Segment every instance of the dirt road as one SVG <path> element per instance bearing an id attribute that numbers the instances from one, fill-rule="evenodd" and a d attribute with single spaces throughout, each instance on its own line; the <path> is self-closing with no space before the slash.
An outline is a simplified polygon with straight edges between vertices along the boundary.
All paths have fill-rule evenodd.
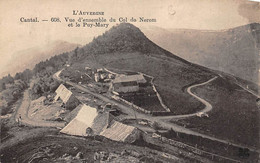
<path id="1" fill-rule="evenodd" d="M 56 127 L 60 128 L 65 126 L 65 123 L 63 122 L 55 122 L 49 121 L 51 122 L 43 121 L 39 121 L 31 120 L 28 116 L 28 112 L 30 105 L 31 101 L 29 95 L 29 89 L 25 90 L 22 103 L 21 104 L 17 111 L 15 117 L 17 121 L 20 115 L 22 124 L 33 126 L 44 127 Z"/>
<path id="2" fill-rule="evenodd" d="M 139 119 L 145 119 L 152 122 L 157 122 L 163 127 L 167 129 L 172 129 L 175 131 L 192 135 L 199 136 L 212 140 L 239 147 L 251 149 L 249 150 L 253 151 L 260 152 L 259 149 L 256 149 L 252 147 L 244 146 L 246 145 L 236 144 L 231 142 L 227 140 L 223 140 L 212 136 L 210 136 L 196 132 L 181 126 L 168 122 L 167 119 L 178 118 L 182 117 L 183 118 L 194 116 L 196 113 L 184 115 L 168 116 L 158 116 L 154 117 L 149 115 L 138 112 L 131 108 L 130 106 L 124 105 L 120 103 L 119 102 L 97 93 L 92 92 L 88 89 L 87 88 L 72 82 L 68 81 L 65 82 L 70 85 L 94 96 L 106 102 L 117 105 L 124 113 L 128 114 L 127 118 L 131 119 L 135 119 L 136 116 Z M 199 99 L 205 103 L 206 107 L 202 110 L 206 111 L 210 111 L 212 108 L 211 104 L 210 104 L 205 100 L 199 97 L 191 92 L 191 89 L 195 87 L 207 84 L 212 81 L 216 79 L 218 77 L 215 77 L 204 83 L 194 85 L 188 88 L 190 92 L 190 94 L 194 96 L 195 98 Z M 54 78 L 60 81 L 62 81 L 62 80 L 59 76 L 61 70 L 53 75 Z"/>
<path id="3" fill-rule="evenodd" d="M 216 77 L 213 78 L 203 83 L 193 85 L 189 87 L 188 87 L 187 91 L 188 93 L 199 101 L 203 103 L 205 105 L 204 109 L 201 110 L 197 112 L 189 114 L 182 115 L 166 116 L 160 116 L 159 119 L 179 119 L 186 118 L 190 117 L 197 116 L 198 113 L 206 113 L 212 110 L 212 105 L 210 103 L 203 99 L 191 92 L 191 89 L 199 86 L 205 85 L 215 80 L 216 79 L 218 78 Z"/>

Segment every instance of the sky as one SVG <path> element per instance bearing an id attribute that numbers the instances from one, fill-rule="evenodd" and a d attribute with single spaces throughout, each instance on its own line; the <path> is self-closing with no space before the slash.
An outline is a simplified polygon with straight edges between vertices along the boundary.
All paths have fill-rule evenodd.
<path id="1" fill-rule="evenodd" d="M 128 17 L 128 22 L 131 17 L 137 18 L 141 17 L 157 19 L 155 23 L 132 23 L 141 28 L 147 26 L 156 26 L 164 28 L 179 28 L 192 29 L 215 30 L 219 30 L 231 28 L 254 22 L 260 22 L 260 3 L 244 0 L 116 0 L 77 0 L 75 1 L 67 0 L 0 0 L 0 58 L 0 70 L 4 69 L 6 64 L 11 64 L 12 60 L 16 58 L 20 51 L 34 47 L 37 47 L 51 43 L 57 40 L 62 40 L 83 45 L 91 41 L 93 37 L 101 34 L 117 23 L 110 23 L 108 28 L 84 28 L 68 27 L 66 22 L 64 21 L 64 17 L 78 18 L 79 16 L 72 16 L 72 10 L 91 11 L 99 11 L 104 12 L 104 18 L 108 19 L 112 17 L 117 20 L 121 17 Z M 24 23 L 20 22 L 20 17 L 30 18 L 38 17 L 40 23 Z M 50 20 L 51 17 L 59 17 L 62 23 L 43 22 L 40 20 L 45 19 Z M 99 16 L 81 16 L 86 18 L 95 18 Z"/>

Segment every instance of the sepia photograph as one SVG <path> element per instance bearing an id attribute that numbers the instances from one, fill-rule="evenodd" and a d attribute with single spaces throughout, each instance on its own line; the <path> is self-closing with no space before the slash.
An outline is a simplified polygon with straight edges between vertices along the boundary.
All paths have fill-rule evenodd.
<path id="1" fill-rule="evenodd" d="M 260 0 L 108 0 L 0 0 L 0 129 L 0 163 L 174 163 L 260 163 L 260 158 L 260 15 Z"/>

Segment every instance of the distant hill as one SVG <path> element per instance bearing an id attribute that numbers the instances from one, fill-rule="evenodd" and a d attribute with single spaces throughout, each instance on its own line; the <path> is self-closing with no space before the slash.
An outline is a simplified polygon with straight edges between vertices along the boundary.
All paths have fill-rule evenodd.
<path id="1" fill-rule="evenodd" d="M 256 47 L 260 48 L 260 24 L 255 23 L 247 25 L 238 27 L 232 29 L 216 31 L 208 31 L 185 29 L 166 29 L 155 27 L 143 28 L 142 30 L 148 38 L 163 48 L 168 50 L 176 55 L 185 59 L 191 62 L 195 63 L 214 69 L 229 73 L 241 78 L 251 81 L 258 84 L 258 66 L 259 62 L 258 58 L 259 51 Z"/>
<path id="2" fill-rule="evenodd" d="M 51 57 L 52 56 L 60 54 L 65 52 L 69 52 L 73 50 L 77 47 L 81 45 L 75 44 L 64 41 L 55 41 L 42 46 L 43 47 L 35 47 L 28 49 L 20 51 L 15 54 L 16 58 L 12 60 L 12 63 L 6 63 L 5 69 L 0 71 L 0 76 L 3 76 L 9 74 L 9 73 L 14 75 L 16 72 L 20 72 L 28 68 L 30 69 L 34 67 L 35 65 L 36 64 Z"/>

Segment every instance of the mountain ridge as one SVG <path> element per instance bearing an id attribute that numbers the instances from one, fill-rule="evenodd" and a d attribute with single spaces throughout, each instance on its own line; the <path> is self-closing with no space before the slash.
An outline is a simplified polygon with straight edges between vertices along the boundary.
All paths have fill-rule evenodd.
<path id="1" fill-rule="evenodd" d="M 121 23 L 120 25 L 114 26 L 108 31 L 107 31 L 102 35 L 101 35 L 96 38 L 94 38 L 92 42 L 83 47 L 84 51 L 87 53 L 102 54 L 106 53 L 119 52 L 135 52 L 137 51 L 146 54 L 152 53 L 156 53 L 162 55 L 162 54 L 169 57 L 172 57 L 179 60 L 183 62 L 187 62 L 187 61 L 178 56 L 172 55 L 172 53 L 164 49 L 157 45 L 147 38 L 141 30 L 133 25 L 129 23 Z"/>
<path id="2" fill-rule="evenodd" d="M 49 58 L 55 55 L 57 55 L 65 52 L 69 52 L 73 50 L 77 47 L 80 47 L 81 45 L 73 43 L 70 43 L 66 41 L 57 40 L 57 41 L 52 42 L 45 45 L 30 48 L 19 51 L 15 53 L 16 59 L 12 60 L 12 64 L 11 64 L 7 62 L 5 66 L 5 71 L 0 72 L 0 76 L 4 76 L 8 74 L 12 74 L 13 75 L 16 73 L 26 69 L 30 69 L 34 67 L 36 64 Z"/>
<path id="3" fill-rule="evenodd" d="M 168 50 L 176 55 L 185 59 L 189 61 L 209 68 L 221 71 L 232 74 L 241 78 L 258 83 L 258 59 L 260 40 L 260 23 L 254 23 L 229 29 L 218 31 L 210 31 L 182 29 L 165 29 L 157 27 L 145 28 L 143 30 L 147 37 L 163 48 Z"/>

